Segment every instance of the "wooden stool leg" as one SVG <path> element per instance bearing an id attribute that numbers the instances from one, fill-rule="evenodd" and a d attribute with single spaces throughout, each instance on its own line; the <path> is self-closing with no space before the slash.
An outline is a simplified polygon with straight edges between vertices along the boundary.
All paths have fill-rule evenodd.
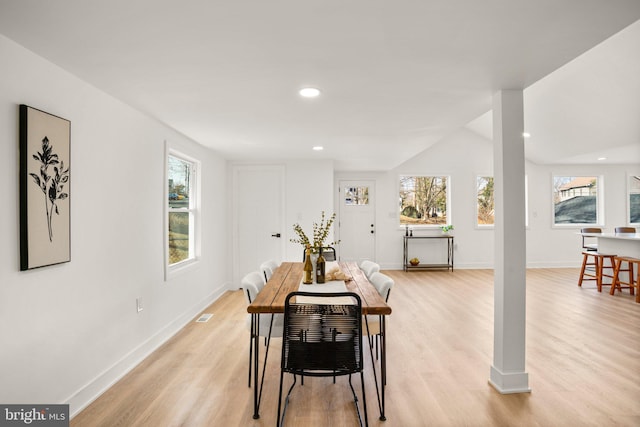
<path id="1" fill-rule="evenodd" d="M 629 273 L 630 291 L 630 295 L 634 295 L 635 286 L 634 285 L 634 262 L 628 262 L 629 268 Z"/>
<path id="2" fill-rule="evenodd" d="M 614 283 L 604 283 L 604 278 L 613 279 L 613 274 L 615 270 L 615 255 L 602 255 L 598 256 L 599 260 L 599 272 L 598 276 L 599 282 L 598 280 L 599 286 L 598 291 L 601 292 L 601 287 L 611 285 Z M 611 273 L 605 273 L 604 269 L 611 270 Z M 605 265 L 605 263 L 608 259 L 609 263 L 609 266 Z"/>
<path id="3" fill-rule="evenodd" d="M 597 291 L 601 293 L 602 287 L 602 277 L 604 260 L 605 259 L 598 256 L 595 256 L 596 268 L 596 279 Z"/>
<path id="4" fill-rule="evenodd" d="M 640 263 L 638 263 L 638 269 L 635 283 L 637 288 L 636 291 L 635 303 L 640 303 Z"/>
<path id="5" fill-rule="evenodd" d="M 621 292 L 621 288 L 618 277 L 622 260 L 620 259 L 615 259 L 615 265 L 613 279 L 610 291 L 610 295 L 614 295 L 615 293 L 616 288 L 620 289 Z"/>
<path id="6" fill-rule="evenodd" d="M 582 286 L 583 279 L 584 277 L 584 273 L 586 268 L 588 256 L 587 254 L 583 254 L 583 260 L 580 275 L 579 279 L 578 286 Z"/>

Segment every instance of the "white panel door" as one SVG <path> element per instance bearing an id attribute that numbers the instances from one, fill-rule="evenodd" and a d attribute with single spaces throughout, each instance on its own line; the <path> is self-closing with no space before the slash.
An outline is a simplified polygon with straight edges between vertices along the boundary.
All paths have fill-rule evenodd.
<path id="1" fill-rule="evenodd" d="M 283 209 L 284 167 L 276 165 L 236 165 L 234 169 L 234 239 L 234 275 L 235 283 L 239 283 L 242 277 L 251 271 L 258 271 L 261 263 L 270 259 L 280 263 L 283 256 L 284 245 L 283 241 L 284 221 Z"/>
<path id="2" fill-rule="evenodd" d="M 338 252 L 341 261 L 355 261 L 359 263 L 364 260 L 375 260 L 375 182 L 371 180 L 360 180 L 356 181 L 340 181 L 339 186 L 339 234 L 340 242 Z"/>

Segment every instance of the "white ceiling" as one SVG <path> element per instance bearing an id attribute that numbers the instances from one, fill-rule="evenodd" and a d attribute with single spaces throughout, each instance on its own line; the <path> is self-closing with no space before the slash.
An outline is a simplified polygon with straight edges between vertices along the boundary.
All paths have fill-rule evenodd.
<path id="1" fill-rule="evenodd" d="M 594 163 L 597 157 L 606 156 L 611 163 L 640 163 L 640 0 L 269 0 L 222 1 L 208 0 L 55 0 L 0 0 L 0 33 L 103 90 L 231 159 L 333 159 L 337 170 L 386 170 L 394 167 L 464 126 L 491 138 L 491 97 L 497 90 L 525 88 L 525 126 L 532 135 L 525 146 L 528 158 L 539 163 Z M 321 98 L 300 99 L 296 91 L 307 84 L 321 88 Z M 326 147 L 321 153 L 310 150 L 314 144 Z"/>

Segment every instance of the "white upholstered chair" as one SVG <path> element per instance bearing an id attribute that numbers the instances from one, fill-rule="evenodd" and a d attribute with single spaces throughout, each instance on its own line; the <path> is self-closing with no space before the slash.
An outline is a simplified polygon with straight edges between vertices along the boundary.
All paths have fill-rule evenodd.
<path id="1" fill-rule="evenodd" d="M 360 269 L 364 272 L 368 279 L 370 279 L 373 273 L 379 272 L 380 270 L 380 266 L 376 263 L 367 259 L 360 264 Z"/>
<path id="2" fill-rule="evenodd" d="M 374 272 L 369 279 L 372 284 L 385 301 L 388 302 L 389 296 L 394 284 L 394 282 L 392 278 L 380 272 Z M 376 352 L 376 356 L 378 356 L 378 351 L 381 329 L 380 324 L 382 316 L 374 315 L 367 315 L 365 325 L 363 325 L 363 333 L 365 333 L 368 327 L 370 342 L 370 346 L 374 345 L 373 339 L 375 338 Z M 382 379 L 386 385 L 386 377 Z"/>
<path id="3" fill-rule="evenodd" d="M 283 329 L 283 314 L 264 314 L 259 316 L 259 324 L 256 325 L 259 337 L 265 337 L 265 344 L 267 353 L 265 356 L 265 364 L 267 356 L 271 337 L 282 337 Z M 258 272 L 252 272 L 243 277 L 241 283 L 249 304 L 254 300 L 263 288 L 265 283 L 262 274 Z M 249 369 L 248 382 L 249 388 L 251 385 L 251 364 L 254 350 L 253 346 L 255 335 L 250 335 Z M 252 329 L 252 315 L 247 313 L 247 326 L 250 332 Z"/>
<path id="4" fill-rule="evenodd" d="M 264 262 L 260 265 L 260 269 L 264 275 L 264 279 L 265 283 L 269 280 L 277 268 L 279 266 L 277 262 L 272 260 L 269 260 Z"/>

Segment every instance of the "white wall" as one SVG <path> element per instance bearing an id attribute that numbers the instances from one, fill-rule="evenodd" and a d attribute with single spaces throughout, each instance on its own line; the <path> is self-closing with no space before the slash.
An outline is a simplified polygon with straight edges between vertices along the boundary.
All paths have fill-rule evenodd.
<path id="1" fill-rule="evenodd" d="M 576 176 L 599 176 L 603 179 L 601 196 L 604 197 L 604 220 L 603 227 L 605 232 L 613 232 L 615 227 L 627 225 L 628 217 L 627 213 L 628 207 L 627 181 L 629 174 L 638 175 L 640 171 L 640 164 L 616 165 L 538 165 L 527 163 L 529 206 L 529 227 L 527 233 L 527 266 L 532 267 L 553 267 L 576 266 L 580 264 L 582 258 L 580 253 L 581 237 L 575 234 L 579 231 L 580 227 L 556 227 L 552 226 L 553 216 L 551 193 L 553 175 Z"/>
<path id="2" fill-rule="evenodd" d="M 70 403 L 72 415 L 80 409 L 202 310 L 228 286 L 226 188 L 226 162 L 216 154 L 94 88 L 0 35 L 0 139 L 4 150 L 0 160 L 4 202 L 0 214 L 0 332 L 2 343 L 0 354 L 0 403 Z M 71 262 L 24 272 L 19 272 L 18 145 L 18 106 L 21 102 L 71 121 Z M 163 278 L 164 140 L 202 162 L 202 262 L 167 283 Z M 144 311 L 136 313 L 136 297 L 143 297 Z"/>
<path id="3" fill-rule="evenodd" d="M 398 225 L 398 175 L 447 175 L 451 177 L 451 222 L 455 227 L 455 268 L 493 268 L 494 250 L 494 234 L 492 228 L 484 229 L 476 227 L 476 194 L 475 181 L 477 175 L 493 175 L 493 165 L 492 142 L 470 131 L 462 129 L 389 172 L 338 172 L 335 176 L 336 181 L 343 179 L 374 179 L 376 183 L 377 202 L 376 207 L 376 260 L 384 269 L 402 269 L 402 236 L 405 230 Z M 627 174 L 640 174 L 640 165 L 538 165 L 527 162 L 529 226 L 527 230 L 527 267 L 576 267 L 581 261 L 579 227 L 561 228 L 552 226 L 551 175 L 600 175 L 604 177 L 605 231 L 613 231 L 614 227 L 627 224 Z M 435 230 L 415 232 L 421 234 L 439 233 Z M 437 248 L 439 257 L 443 252 Z"/>

